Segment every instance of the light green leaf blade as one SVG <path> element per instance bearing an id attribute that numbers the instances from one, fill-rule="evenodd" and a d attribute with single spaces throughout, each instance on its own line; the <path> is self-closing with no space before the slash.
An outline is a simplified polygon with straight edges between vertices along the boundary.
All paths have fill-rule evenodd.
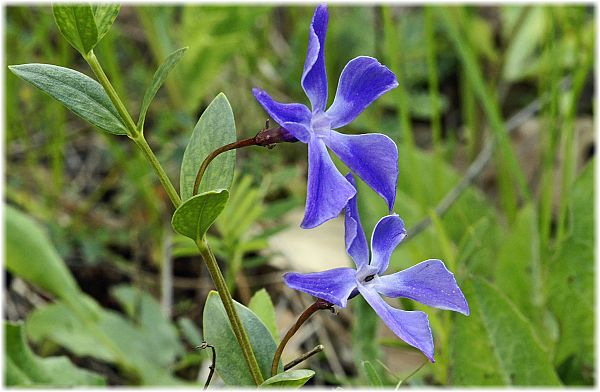
<path id="1" fill-rule="evenodd" d="M 293 370 L 280 373 L 264 381 L 259 387 L 269 387 L 282 388 L 286 387 L 299 388 L 305 384 L 308 380 L 314 376 L 315 372 L 311 370 L 307 369 L 300 369 L 296 370 Z"/>
<path id="2" fill-rule="evenodd" d="M 191 197 L 198 170 L 206 157 L 218 148 L 235 141 L 236 137 L 235 121 L 232 109 L 225 95 L 220 92 L 203 113 L 195 127 L 183 157 L 180 178 L 180 191 L 183 202 Z M 217 189 L 230 189 L 233 178 L 235 163 L 235 151 L 230 151 L 220 155 L 212 161 L 205 172 L 198 192 L 200 193 Z"/>
<path id="3" fill-rule="evenodd" d="M 79 288 L 70 272 L 58 254 L 39 224 L 22 212 L 7 204 L 5 210 L 5 257 L 6 267 L 9 271 L 17 276 L 57 297 L 66 299 L 72 296 L 78 297 Z"/>
<path id="4" fill-rule="evenodd" d="M 471 310 L 471 315 L 467 317 L 458 317 L 455 321 L 451 352 L 453 363 L 451 378 L 454 385 L 560 385 L 560 381 L 550 361 L 550 354 L 545 350 L 532 325 L 499 290 L 483 279 L 476 278 L 463 285 Z"/>
<path id="5" fill-rule="evenodd" d="M 41 358 L 35 355 L 27 345 L 22 325 L 5 323 L 5 352 L 7 365 L 5 369 L 6 386 L 38 386 L 59 387 L 88 386 L 92 385 L 99 386 L 105 385 L 105 380 L 102 376 L 86 370 L 78 368 L 71 363 L 68 358 L 64 357 Z"/>
<path id="6" fill-rule="evenodd" d="M 116 109 L 100 84 L 86 75 L 71 69 L 49 64 L 25 64 L 8 66 L 11 71 L 24 80 L 32 84 L 60 102 L 74 113 L 90 123 L 107 132 L 119 135 L 126 135 L 127 131 Z"/>
<path id="7" fill-rule="evenodd" d="M 120 4 L 108 4 L 94 4 L 92 7 L 95 21 L 97 29 L 97 39 L 96 43 L 98 43 L 110 29 L 114 22 L 120 10 Z"/>
<path id="8" fill-rule="evenodd" d="M 53 4 L 53 11 L 55 20 L 60 32 L 71 45 L 82 54 L 85 55 L 91 51 L 98 41 L 98 32 L 92 9 L 89 4 L 79 5 L 73 5 Z"/>
<path id="9" fill-rule="evenodd" d="M 369 361 L 363 361 L 362 364 L 368 379 L 371 386 L 376 387 L 382 387 L 383 383 L 379 375 L 376 370 L 373 366 Z"/>
<path id="10" fill-rule="evenodd" d="M 555 363 L 559 365 L 572 356 L 575 362 L 579 362 L 579 370 L 585 372 L 585 367 L 594 368 L 595 319 L 594 288 L 595 266 L 594 257 L 595 239 L 594 218 L 594 166 L 595 160 L 591 160 L 584 169 L 574 185 L 570 195 L 569 206 L 570 230 L 568 235 L 560 245 L 555 255 L 548 263 L 549 275 L 547 288 L 548 292 L 548 303 L 551 311 L 557 318 L 560 332 L 555 355 Z"/>
<path id="11" fill-rule="evenodd" d="M 173 215 L 172 220 L 172 225 L 176 232 L 190 238 L 195 241 L 202 239 L 210 227 L 224 208 L 229 197 L 229 192 L 224 189 L 220 190 L 202 193 L 189 199 L 179 206 Z"/>
<path id="12" fill-rule="evenodd" d="M 187 47 L 176 50 L 170 54 L 160 66 L 155 73 L 152 81 L 145 93 L 141 107 L 137 125 L 138 129 L 142 130 L 144 126 L 146 114 L 151 103 L 156 94 L 166 79 L 171 70 L 172 70 L 182 57 L 187 49 Z"/>
<path id="13" fill-rule="evenodd" d="M 170 385 L 181 384 L 181 381 L 172 376 L 168 368 L 183 350 L 175 334 L 165 334 L 164 329 L 156 330 L 150 325 L 137 324 L 115 311 L 101 308 L 89 297 L 83 294 L 80 299 L 90 307 L 96 308 L 98 317 L 93 320 L 84 320 L 61 301 L 34 310 L 26 320 L 27 335 L 35 342 L 49 340 L 65 348 L 77 356 L 83 357 L 88 356 L 126 368 L 135 374 L 143 385 Z M 146 312 L 142 304 L 142 311 Z"/>
<path id="14" fill-rule="evenodd" d="M 249 372 L 240 347 L 235 337 L 221 300 L 217 292 L 211 291 L 206 301 L 203 316 L 203 331 L 205 340 L 215 347 L 217 357 L 216 364 L 216 371 L 227 385 L 244 386 L 255 386 L 253 380 Z M 276 344 L 267 328 L 257 316 L 248 308 L 234 301 L 237 312 L 247 333 L 262 374 L 266 379 L 270 374 L 271 365 L 276 348 Z M 281 371 L 283 367 L 280 361 Z"/>
<path id="15" fill-rule="evenodd" d="M 266 289 L 262 288 L 253 295 L 248 305 L 249 308 L 258 316 L 268 329 L 277 343 L 279 341 L 278 330 L 277 330 L 275 310 L 271 299 Z"/>
<path id="16" fill-rule="evenodd" d="M 539 295 L 541 290 L 540 286 L 539 245 L 537 217 L 533 204 L 528 204 L 519 211 L 515 220 L 499 248 L 496 263 L 495 283 L 499 290 L 507 295 L 523 314 L 527 315 L 534 321 L 540 321 L 540 314 L 533 308 L 540 305 Z"/>

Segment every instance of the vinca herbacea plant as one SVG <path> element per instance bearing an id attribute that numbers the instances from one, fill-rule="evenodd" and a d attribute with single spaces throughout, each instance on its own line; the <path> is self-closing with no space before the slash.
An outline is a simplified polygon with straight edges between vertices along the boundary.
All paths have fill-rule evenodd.
<path id="1" fill-rule="evenodd" d="M 403 220 L 393 212 L 398 176 L 398 148 L 390 138 L 382 134 L 345 135 L 336 131 L 350 123 L 375 100 L 398 85 L 395 74 L 373 57 L 361 56 L 349 61 L 341 74 L 333 103 L 327 109 L 328 83 L 325 68 L 325 40 L 329 17 L 327 5 L 318 5 L 309 28 L 308 48 L 300 82 L 311 104 L 311 109 L 301 103 L 278 103 L 263 90 L 255 87 L 253 95 L 277 124 L 275 128 L 266 127 L 252 138 L 236 141 L 236 128 L 231 107 L 224 94 L 219 94 L 205 110 L 194 129 L 183 157 L 179 191 L 174 186 L 145 138 L 145 116 L 156 93 L 185 52 L 185 47 L 173 52 L 158 69 L 144 96 L 137 122 L 132 117 L 111 83 L 93 49 L 110 28 L 120 10 L 118 5 L 54 5 L 53 12 L 59 30 L 89 65 L 95 76 L 95 80 L 77 71 L 51 64 L 26 64 L 9 66 L 12 72 L 51 96 L 89 123 L 113 135 L 126 136 L 137 145 L 158 176 L 175 209 L 172 218 L 172 229 L 194 241 L 217 290 L 209 294 L 204 307 L 203 334 L 205 341 L 199 348 L 213 349 L 211 371 L 205 386 L 209 385 L 214 369 L 227 385 L 243 385 L 302 386 L 315 372 L 311 370 L 288 370 L 307 357 L 284 366 L 280 358 L 286 344 L 309 316 L 318 310 L 346 306 L 349 299 L 361 294 L 383 321 L 400 339 L 422 351 L 430 361 L 434 362 L 434 342 L 427 315 L 423 312 L 402 310 L 387 304 L 380 295 L 391 298 L 403 297 L 434 307 L 469 314 L 469 306 L 453 275 L 440 260 L 427 260 L 407 269 L 386 275 L 392 252 L 407 235 Z M 233 299 L 216 258 L 207 241 L 206 233 L 227 204 L 235 165 L 235 149 L 250 146 L 264 146 L 297 141 L 308 144 L 308 173 L 306 206 L 302 228 L 311 229 L 337 216 L 345 209 L 345 240 L 347 252 L 357 268 L 341 268 L 305 274 L 287 273 L 282 277 L 287 286 L 317 297 L 316 302 L 303 312 L 281 341 L 271 335 L 264 323 L 255 313 Z M 328 148 L 353 172 L 386 201 L 390 213 L 379 220 L 372 233 L 370 249 L 359 217 L 357 188 L 353 174 L 343 176 L 333 163 Z"/>

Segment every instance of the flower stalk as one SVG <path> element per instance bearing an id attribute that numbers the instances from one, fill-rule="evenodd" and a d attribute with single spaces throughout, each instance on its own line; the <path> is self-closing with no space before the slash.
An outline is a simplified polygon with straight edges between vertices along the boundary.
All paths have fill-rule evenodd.
<path id="1" fill-rule="evenodd" d="M 267 121 L 265 128 L 258 133 L 254 137 L 237 141 L 223 146 L 217 149 L 207 156 L 198 170 L 194 185 L 192 196 L 197 194 L 204 174 L 208 166 L 216 157 L 225 152 L 240 148 L 251 146 L 258 146 L 269 147 L 277 143 L 286 142 L 294 142 L 298 140 L 290 134 L 283 127 L 269 128 L 269 122 Z"/>
<path id="2" fill-rule="evenodd" d="M 317 299 L 314 303 L 307 308 L 299 317 L 295 324 L 290 328 L 284 337 L 281 341 L 274 355 L 271 371 L 271 377 L 276 376 L 279 362 L 284 349 L 287 343 L 291 338 L 298 330 L 308 319 L 313 314 L 319 310 L 326 309 L 330 309 L 333 313 L 333 304 L 325 300 L 321 299 Z M 294 365 L 288 367 L 296 366 Z"/>

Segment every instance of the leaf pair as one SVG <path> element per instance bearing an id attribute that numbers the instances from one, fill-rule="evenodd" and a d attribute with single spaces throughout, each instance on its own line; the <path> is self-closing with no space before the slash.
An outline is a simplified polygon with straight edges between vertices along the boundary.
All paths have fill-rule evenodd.
<path id="1" fill-rule="evenodd" d="M 232 329 L 221 300 L 217 292 L 211 290 L 205 304 L 203 319 L 204 338 L 215 347 L 216 355 L 216 370 L 226 384 L 233 386 L 251 386 L 255 385 L 247 367 L 241 359 L 243 356 Z M 249 336 L 252 347 L 262 373 L 266 379 L 260 387 L 299 387 L 303 385 L 314 375 L 314 371 L 301 369 L 278 373 L 275 377 L 267 378 L 271 370 L 271 365 L 277 346 L 273 333 L 253 311 L 239 303 L 233 303 Z M 262 302 L 266 309 L 269 304 L 272 311 L 272 305 L 267 293 L 262 291 L 257 292 L 255 303 Z M 279 371 L 283 371 L 283 364 L 279 362 Z M 268 316 L 268 320 L 272 317 Z"/>
<path id="2" fill-rule="evenodd" d="M 181 168 L 180 189 L 183 204 L 177 208 L 172 219 L 172 225 L 177 232 L 190 238 L 195 241 L 201 240 L 208 229 L 223 210 L 229 197 L 228 189 L 231 185 L 235 166 L 235 151 L 226 152 L 213 160 L 206 170 L 199 188 L 200 195 L 193 195 L 193 189 L 197 173 L 203 161 L 211 152 L 224 145 L 236 141 L 235 123 L 232 109 L 224 94 L 220 93 L 211 103 L 203 113 L 194 129 L 193 133 L 184 154 Z"/>
<path id="3" fill-rule="evenodd" d="M 119 135 L 128 135 L 128 129 L 113 103 L 100 83 L 89 77 L 77 71 L 71 69 L 49 64 L 24 64 L 9 66 L 11 71 L 60 102 L 74 113 L 88 122 L 109 133 Z M 118 14 L 120 6 L 115 4 L 97 5 L 92 6 L 87 5 L 53 5 L 53 11 L 58 28 L 67 41 L 87 59 L 87 56 L 109 30 Z M 144 125 L 146 115 L 150 104 L 170 72 L 179 61 L 185 52 L 187 48 L 181 48 L 170 54 L 154 75 L 152 82 L 147 89 L 144 96 L 138 119 L 137 128 L 141 131 Z"/>
<path id="4" fill-rule="evenodd" d="M 83 55 L 87 55 L 100 41 L 108 31 L 119 13 L 120 5 L 114 4 L 96 5 L 92 6 L 88 4 L 80 5 L 63 5 L 57 4 L 53 6 L 53 12 L 56 23 L 61 33 L 70 44 Z"/>

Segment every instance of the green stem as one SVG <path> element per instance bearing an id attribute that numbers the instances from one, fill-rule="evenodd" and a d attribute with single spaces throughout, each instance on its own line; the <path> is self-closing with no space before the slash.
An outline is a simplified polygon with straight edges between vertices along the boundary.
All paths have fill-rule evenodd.
<path id="1" fill-rule="evenodd" d="M 139 133 L 135 124 L 135 123 L 129 114 L 124 104 L 123 104 L 116 91 L 110 82 L 94 53 L 92 49 L 88 54 L 83 56 L 90 66 L 108 95 L 112 102 L 115 106 L 119 114 L 124 121 L 128 131 L 128 137 L 133 138 Z"/>
<path id="2" fill-rule="evenodd" d="M 205 263 L 222 301 L 234 333 L 243 353 L 247 366 L 256 385 L 260 385 L 264 381 L 257 361 L 252 349 L 248 336 L 234 307 L 233 300 L 217 262 L 205 239 L 196 240 L 196 244 Z"/>
<path id="3" fill-rule="evenodd" d="M 101 84 L 124 121 L 127 128 L 128 135 L 142 151 L 144 155 L 154 169 L 160 181 L 176 209 L 181 204 L 181 200 L 178 194 L 163 168 L 142 134 L 137 128 L 135 123 L 112 85 L 95 55 L 92 49 L 87 55 L 84 55 L 84 58 L 88 63 L 97 77 L 100 84 Z"/>
<path id="4" fill-rule="evenodd" d="M 138 134 L 138 136 L 132 139 L 141 150 L 146 158 L 150 163 L 158 176 L 160 181 L 176 209 L 181 203 L 181 199 L 160 163 L 150 147 L 142 134 Z"/>
<path id="5" fill-rule="evenodd" d="M 84 57 L 92 69 L 125 123 L 129 137 L 136 143 L 152 166 L 159 177 L 160 181 L 170 198 L 175 208 L 179 207 L 181 200 L 170 180 L 143 135 L 137 127 L 102 68 L 94 53 L 91 51 Z M 214 256 L 204 239 L 195 241 L 204 260 L 223 303 L 234 332 L 242 350 L 253 380 L 258 386 L 264 381 L 245 330 L 233 305 L 233 300 Z"/>

